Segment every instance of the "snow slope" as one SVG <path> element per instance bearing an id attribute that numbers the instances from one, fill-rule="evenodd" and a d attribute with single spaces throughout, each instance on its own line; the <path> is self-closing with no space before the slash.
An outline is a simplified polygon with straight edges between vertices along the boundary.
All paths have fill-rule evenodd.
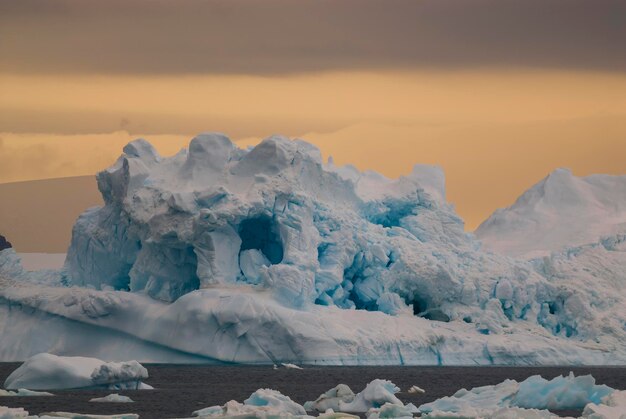
<path id="1" fill-rule="evenodd" d="M 580 178 L 575 176 L 567 169 L 557 169 L 527 191 L 510 207 L 496 211 L 478 227 L 475 233 L 487 249 L 510 256 L 528 258 L 540 257 L 565 248 L 596 242 L 603 236 L 626 233 L 626 176 L 594 175 Z"/>
<path id="2" fill-rule="evenodd" d="M 357 364 L 622 364 L 626 362 L 624 235 L 531 262 L 482 251 L 479 242 L 463 231 L 463 222 L 445 200 L 444 173 L 437 167 L 417 166 L 409 175 L 396 179 L 322 162 L 319 150 L 307 142 L 275 136 L 248 150 L 237 149 L 224 135 L 208 133 L 192 139 L 189 149 L 164 159 L 143 139 L 128 144 L 118 162 L 96 176 L 106 206 L 86 210 L 76 222 L 63 270 L 30 272 L 24 269 L 12 248 L 0 253 L 0 331 L 11 338 L 0 340 L 0 360 L 18 360 L 39 352 L 95 356 L 109 360 L 134 358 L 140 361 Z"/>

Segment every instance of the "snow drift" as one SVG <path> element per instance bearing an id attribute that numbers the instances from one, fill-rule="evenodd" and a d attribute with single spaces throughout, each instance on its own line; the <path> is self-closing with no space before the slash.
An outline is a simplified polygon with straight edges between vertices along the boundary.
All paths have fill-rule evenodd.
<path id="1" fill-rule="evenodd" d="M 307 142 L 272 136 L 251 149 L 241 150 L 222 134 L 200 134 L 179 154 L 163 159 L 145 139 L 130 142 L 116 163 L 96 176 L 106 205 L 86 210 L 75 223 L 64 270 L 32 273 L 24 270 L 12 248 L 0 252 L 0 326 L 7 338 L 0 341 L 0 360 L 15 360 L 53 348 L 59 354 L 89 353 L 107 359 L 139 359 L 143 361 L 358 364 L 623 364 L 626 360 L 625 265 L 625 236 L 615 236 L 598 243 L 529 263 L 480 250 L 480 243 L 463 231 L 463 222 L 445 200 L 443 171 L 436 167 L 417 165 L 409 175 L 392 180 L 378 174 L 322 162 L 319 150 Z"/>

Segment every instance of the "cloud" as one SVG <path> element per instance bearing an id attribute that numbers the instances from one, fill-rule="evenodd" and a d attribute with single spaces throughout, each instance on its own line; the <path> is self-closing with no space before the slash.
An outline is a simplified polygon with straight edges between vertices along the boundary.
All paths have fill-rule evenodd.
<path id="1" fill-rule="evenodd" d="M 270 75 L 316 71 L 363 69 L 367 70 L 428 68 L 447 69 L 486 67 L 529 67 L 626 71 L 626 56 L 623 52 L 623 41 L 626 37 L 626 2 L 618 0 L 397 0 L 392 2 L 377 0 L 180 0 L 111 0 L 104 2 L 73 0 L 0 0 L 0 71 L 28 73 L 151 74 L 251 74 Z"/>

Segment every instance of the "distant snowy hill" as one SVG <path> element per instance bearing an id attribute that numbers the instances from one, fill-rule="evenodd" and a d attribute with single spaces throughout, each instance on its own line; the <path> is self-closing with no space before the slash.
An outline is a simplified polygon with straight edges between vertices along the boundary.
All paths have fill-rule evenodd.
<path id="1" fill-rule="evenodd" d="M 321 160 L 320 150 L 306 142 L 273 135 L 251 149 L 240 149 L 222 134 L 208 133 L 195 136 L 188 148 L 171 157 L 161 157 L 145 139 L 129 143 L 116 163 L 96 176 L 105 206 L 87 209 L 76 221 L 64 266 L 58 270 L 27 271 L 14 249 L 0 250 L 0 361 L 19 360 L 40 352 L 89 356 L 109 360 L 137 359 L 141 361 L 393 365 L 505 365 L 626 364 L 626 235 L 615 235 L 529 262 L 482 250 L 480 242 L 464 231 L 463 221 L 445 199 L 445 179 L 441 168 L 417 165 L 409 175 L 394 179 Z M 623 191 L 614 177 L 593 177 L 580 181 L 560 170 L 521 201 L 535 202 L 549 214 L 567 216 L 571 226 L 597 218 L 611 219 L 623 209 Z M 555 223 L 565 235 L 568 225 Z M 592 236 L 608 232 L 598 226 Z"/>
<path id="2" fill-rule="evenodd" d="M 594 175 L 583 177 L 576 177 L 567 169 L 557 169 L 527 191 L 510 207 L 496 211 L 478 227 L 475 233 L 486 249 L 516 257 L 529 258 L 538 257 L 570 247 L 596 242 L 603 236 L 626 233 L 626 176 Z"/>

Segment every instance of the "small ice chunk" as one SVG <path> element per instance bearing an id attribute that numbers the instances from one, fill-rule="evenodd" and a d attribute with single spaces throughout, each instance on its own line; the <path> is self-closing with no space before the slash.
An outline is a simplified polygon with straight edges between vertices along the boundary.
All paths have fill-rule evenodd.
<path id="1" fill-rule="evenodd" d="M 367 419 L 384 419 L 413 419 L 413 414 L 412 409 L 394 404 L 389 403 L 385 403 L 382 407 L 378 408 L 372 408 L 367 411 L 366 414 Z"/>
<path id="2" fill-rule="evenodd" d="M 418 393 L 423 393 L 427 392 L 423 389 L 415 385 L 412 386 L 412 387 L 408 389 L 408 393 L 413 393 L 411 394 Z"/>
<path id="3" fill-rule="evenodd" d="M 15 408 L 0 406 L 0 419 L 10 419 L 27 418 L 30 413 L 22 408 Z"/>
<path id="4" fill-rule="evenodd" d="M 265 266 L 269 266 L 270 262 L 266 256 L 258 249 L 247 249 L 240 252 L 239 262 L 241 270 L 249 283 L 254 284 L 260 283 L 260 269 Z"/>
<path id="5" fill-rule="evenodd" d="M 47 392 L 34 391 L 26 389 L 21 388 L 16 391 L 11 391 L 0 389 L 0 397 L 14 396 L 21 397 L 25 396 L 29 397 L 36 396 L 55 396 L 51 393 Z"/>
<path id="6" fill-rule="evenodd" d="M 303 368 L 295 364 L 291 363 L 281 363 L 282 366 L 288 369 L 297 369 L 302 370 Z"/>
<path id="7" fill-rule="evenodd" d="M 130 397 L 121 395 L 116 393 L 112 394 L 110 394 L 104 397 L 90 399 L 90 402 L 102 402 L 123 403 L 130 403 L 134 402 Z"/>
<path id="8" fill-rule="evenodd" d="M 364 413 L 373 408 L 378 408 L 387 403 L 400 406 L 405 406 L 394 394 L 401 390 L 389 380 L 375 379 L 368 384 L 363 391 L 355 395 L 347 385 L 341 384 L 321 395 L 314 401 L 306 402 L 304 406 L 307 410 L 314 411 L 324 411 L 329 408 L 334 410 L 343 412 Z"/>
<path id="9" fill-rule="evenodd" d="M 340 384 L 321 395 L 314 401 L 309 401 L 304 404 L 304 408 L 308 411 L 312 411 L 325 412 L 329 410 L 336 411 L 341 410 L 341 404 L 351 403 L 355 397 L 354 392 L 345 384 Z"/>
<path id="10" fill-rule="evenodd" d="M 275 390 L 267 389 L 259 389 L 242 403 L 232 400 L 221 406 L 213 406 L 198 410 L 193 412 L 193 416 L 202 418 L 215 417 L 232 417 L 239 416 L 249 418 L 260 418 L 279 417 L 283 418 L 297 416 L 306 416 L 306 412 L 303 407 L 286 396 Z"/>

